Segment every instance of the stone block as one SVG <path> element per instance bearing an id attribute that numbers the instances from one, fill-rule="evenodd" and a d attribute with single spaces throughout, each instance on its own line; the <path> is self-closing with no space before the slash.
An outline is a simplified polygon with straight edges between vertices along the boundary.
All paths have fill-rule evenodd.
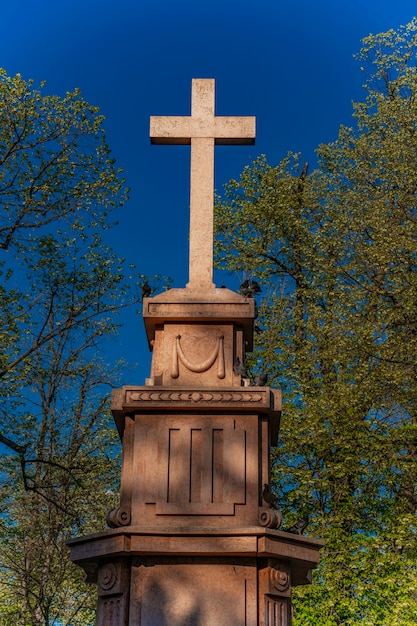
<path id="1" fill-rule="evenodd" d="M 138 558 L 132 562 L 132 586 L 130 611 L 131 623 L 143 626 L 257 626 L 257 576 L 255 560 L 235 559 L 216 559 L 186 558 L 166 559 Z"/>

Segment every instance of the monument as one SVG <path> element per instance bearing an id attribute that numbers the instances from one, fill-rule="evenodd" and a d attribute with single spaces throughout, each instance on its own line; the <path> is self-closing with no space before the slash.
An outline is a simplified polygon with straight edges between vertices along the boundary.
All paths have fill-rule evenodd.
<path id="1" fill-rule="evenodd" d="M 238 364 L 245 364 L 245 354 L 253 348 L 254 300 L 213 284 L 213 205 L 215 144 L 254 143 L 255 117 L 215 117 L 213 79 L 195 79 L 192 83 L 191 116 L 152 117 L 150 126 L 152 143 L 191 144 L 190 239 L 190 269 L 188 286 L 143 299 L 143 315 L 152 358 L 151 373 L 144 386 L 127 386 L 113 392 L 112 409 L 123 447 L 120 506 L 107 514 L 110 530 L 70 541 L 71 559 L 85 569 L 89 581 L 98 583 L 97 626 L 289 626 L 291 622 L 291 587 L 310 582 L 310 571 L 318 564 L 321 541 L 279 530 L 282 519 L 270 491 L 270 446 L 277 443 L 281 405 L 281 392 L 265 387 L 251 386 Z"/>

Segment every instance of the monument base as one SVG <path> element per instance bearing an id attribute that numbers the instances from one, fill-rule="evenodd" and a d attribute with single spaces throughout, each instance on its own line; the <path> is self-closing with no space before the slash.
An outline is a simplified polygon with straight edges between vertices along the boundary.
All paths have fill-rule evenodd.
<path id="1" fill-rule="evenodd" d="M 292 586 L 310 583 L 310 570 L 317 565 L 323 542 L 276 530 L 254 527 L 229 530 L 212 528 L 188 529 L 157 529 L 138 527 L 128 527 L 70 540 L 71 560 L 85 569 L 88 581 L 98 583 L 97 626 L 211 626 L 215 625 L 252 626 L 287 626 L 291 624 L 290 602 Z"/>
<path id="2" fill-rule="evenodd" d="M 281 392 L 257 384 L 246 368 L 246 354 L 253 349 L 254 321 L 258 315 L 254 296 L 261 290 L 255 280 L 244 280 L 240 294 L 213 285 L 213 200 L 215 143 L 253 143 L 256 119 L 214 116 L 214 79 L 194 79 L 192 93 L 192 116 L 151 117 L 151 134 L 153 143 L 191 143 L 190 236 L 190 281 L 185 289 L 173 289 L 143 300 L 143 316 L 152 359 L 151 373 L 144 386 L 128 386 L 113 391 L 111 407 L 124 448 L 119 506 L 107 514 L 112 530 L 70 541 L 71 560 L 85 569 L 89 581 L 98 583 L 97 626 L 289 626 L 291 622 L 291 586 L 310 583 L 310 570 L 317 565 L 322 542 L 278 530 L 283 519 L 271 488 L 270 448 L 277 445 L 281 407 Z"/>

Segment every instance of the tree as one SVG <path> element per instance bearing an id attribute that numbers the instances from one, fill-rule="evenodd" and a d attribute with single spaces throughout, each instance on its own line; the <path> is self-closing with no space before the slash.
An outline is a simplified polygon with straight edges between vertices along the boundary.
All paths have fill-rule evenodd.
<path id="1" fill-rule="evenodd" d="M 2 572 L 0 614 L 2 624 L 77 624 L 85 626 L 94 622 L 95 589 L 85 586 L 81 570 L 70 562 L 66 541 L 75 534 L 92 532 L 105 527 L 105 511 L 113 507 L 118 487 L 119 463 L 115 429 L 111 427 L 107 391 L 113 373 L 99 364 L 93 346 L 94 332 L 75 339 L 73 331 L 68 331 L 56 342 L 48 344 L 48 349 L 37 352 L 31 368 L 31 387 L 29 401 L 20 414 L 12 416 L 23 425 L 27 443 L 23 480 L 18 479 L 19 464 L 14 456 L 2 457 L 3 475 L 15 475 L 12 491 L 7 483 L 2 492 L 1 537 L 0 560 Z"/>
<path id="2" fill-rule="evenodd" d="M 126 196 L 119 176 L 120 170 L 116 169 L 105 140 L 103 125 L 104 118 L 96 107 L 90 105 L 82 99 L 79 90 L 68 92 L 64 97 L 45 95 L 33 86 L 33 81 L 24 81 L 18 73 L 14 78 L 7 77 L 6 71 L 0 68 L 0 200 L 2 208 L 0 223 L 0 248 L 5 250 L 29 237 L 33 231 L 66 216 L 73 225 L 87 217 L 90 223 L 105 224 L 107 210 L 122 203 Z"/>
<path id="3" fill-rule="evenodd" d="M 103 529 L 106 511 L 114 506 L 118 474 L 118 447 L 108 408 L 108 391 L 117 380 L 114 368 L 103 362 L 103 342 L 113 336 L 118 328 L 117 312 L 140 301 L 139 284 L 145 280 L 130 267 L 131 281 L 126 281 L 123 261 L 103 241 L 103 232 L 112 225 L 109 214 L 126 199 L 127 191 L 106 145 L 102 116 L 75 91 L 62 97 L 46 95 L 18 75 L 12 79 L 0 70 L 0 246 L 3 256 L 0 262 L 2 311 L 0 329 L 0 442 L 4 453 L 0 460 L 1 493 L 0 498 L 0 623 L 42 626 L 56 624 L 85 625 L 93 621 L 95 599 L 83 583 L 81 571 L 69 562 L 66 540 L 74 535 Z"/>
<path id="4" fill-rule="evenodd" d="M 230 181 L 217 208 L 218 256 L 221 267 L 257 276 L 267 290 L 261 306 L 256 350 L 249 365 L 254 370 L 267 368 L 270 380 L 284 389 L 286 400 L 279 447 L 274 455 L 274 477 L 278 498 L 289 521 L 307 512 L 312 519 L 309 531 L 325 539 L 327 545 L 313 585 L 296 591 L 294 624 L 413 624 L 417 618 L 416 469 L 416 370 L 417 220 L 414 164 L 417 159 L 417 46 L 417 20 L 397 30 L 365 38 L 359 57 L 367 76 L 367 100 L 354 106 L 354 128 L 341 127 L 336 142 L 318 147 L 318 168 L 310 174 L 298 155 L 289 155 L 277 166 L 269 166 L 264 156 L 245 168 L 239 181 Z"/>
<path id="5" fill-rule="evenodd" d="M 56 242 L 65 231 L 69 240 L 85 240 L 96 231 L 96 249 L 100 243 L 99 231 L 110 227 L 108 211 L 122 204 L 126 198 L 127 191 L 107 147 L 103 126 L 104 117 L 99 114 L 99 109 L 83 101 L 79 91 L 69 92 L 63 97 L 47 95 L 34 88 L 33 81 L 24 81 L 19 74 L 12 79 L 0 68 L 0 249 L 13 252 L 0 260 L 3 282 L 1 289 L 3 308 L 0 340 L 2 344 L 0 374 L 10 394 L 15 370 L 23 368 L 27 358 L 47 343 L 58 336 L 62 328 L 83 323 L 84 308 L 71 307 L 59 326 L 51 326 L 46 315 L 40 324 L 36 319 L 36 332 L 30 332 L 37 300 L 30 291 L 30 284 L 21 285 L 21 281 L 13 279 L 13 272 L 25 270 L 22 258 L 35 265 L 44 245 L 43 235 L 55 225 Z M 6 445 L 14 444 L 3 434 L 0 441 Z"/>

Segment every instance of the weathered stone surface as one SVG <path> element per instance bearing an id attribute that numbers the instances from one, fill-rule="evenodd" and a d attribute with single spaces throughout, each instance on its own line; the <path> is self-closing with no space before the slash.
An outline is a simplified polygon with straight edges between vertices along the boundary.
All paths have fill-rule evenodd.
<path id="1" fill-rule="evenodd" d="M 168 323 L 186 324 L 197 323 L 233 324 L 243 332 L 243 339 L 247 351 L 252 351 L 253 335 L 253 321 L 255 313 L 255 304 L 253 298 L 246 298 L 225 288 L 216 288 L 209 291 L 205 290 L 196 290 L 188 287 L 184 289 L 171 289 L 152 298 L 145 298 L 143 304 L 143 315 L 148 339 L 151 349 L 156 350 L 154 344 L 156 329 Z"/>
<path id="2" fill-rule="evenodd" d="M 71 559 L 85 569 L 89 580 L 98 583 L 98 626 L 230 626 L 291 626 L 291 587 L 310 583 L 310 570 L 318 563 L 321 542 L 279 530 L 282 518 L 270 486 L 270 447 L 277 444 L 281 406 L 280 391 L 252 385 L 245 367 L 246 353 L 252 349 L 255 301 L 212 284 L 213 164 L 213 144 L 253 141 L 254 119 L 214 117 L 214 80 L 194 80 L 191 117 L 151 118 L 151 129 L 154 143 L 192 143 L 191 192 L 190 281 L 185 289 L 174 289 L 144 300 L 144 320 L 152 357 L 151 373 L 144 386 L 126 386 L 112 392 L 112 410 L 123 445 L 120 505 L 107 514 L 110 530 L 70 541 Z"/>
<path id="3" fill-rule="evenodd" d="M 216 625 L 253 626 L 257 625 L 257 605 L 256 564 L 254 559 L 215 559 L 187 558 L 168 559 L 164 558 L 134 559 L 132 570 L 132 589 L 131 616 L 136 624 L 166 626 L 212 626 Z"/>
<path id="4" fill-rule="evenodd" d="M 190 207 L 190 277 L 188 285 L 190 288 L 210 290 L 214 288 L 213 279 L 213 210 L 214 188 L 214 144 L 254 144 L 256 122 L 254 117 L 215 117 L 215 81 L 211 79 L 193 79 L 192 85 L 191 116 L 180 116 L 150 117 L 150 134 L 152 143 L 177 144 L 191 144 Z"/>
<path id="5" fill-rule="evenodd" d="M 111 407 L 114 415 L 121 418 L 128 414 L 145 413 L 150 410 L 186 411 L 215 410 L 223 412 L 254 412 L 272 414 L 277 418 L 280 414 L 282 406 L 281 392 L 265 387 L 257 387 L 253 386 L 234 388 L 211 388 L 199 390 L 190 388 L 174 389 L 161 386 L 127 386 L 113 391 Z"/>
<path id="6" fill-rule="evenodd" d="M 113 529 L 69 541 L 72 560 L 87 568 L 89 562 L 95 561 L 99 556 L 114 559 L 124 556 L 162 555 L 174 557 L 187 556 L 256 557 L 264 560 L 260 562 L 260 567 L 272 559 L 282 561 L 288 565 L 293 585 L 309 584 L 309 571 L 319 562 L 319 551 L 323 546 L 323 542 L 303 536 L 293 535 L 282 531 L 253 526 L 229 528 L 223 526 L 217 527 L 190 524 L 179 528 L 174 528 L 170 525 L 158 527 L 137 525 L 124 528 Z"/>
<path id="7" fill-rule="evenodd" d="M 129 624 L 129 613 L 130 583 L 131 571 L 130 564 L 126 560 L 116 559 L 115 560 L 103 562 L 99 566 L 97 575 L 98 591 L 97 618 L 96 622 L 98 626 L 112 626 Z"/>
<path id="8" fill-rule="evenodd" d="M 256 526 L 235 528 L 216 528 L 192 526 L 175 529 L 169 526 L 159 528 L 139 526 L 111 530 L 70 541 L 71 558 L 88 572 L 92 563 L 103 562 L 103 574 L 98 573 L 100 614 L 115 621 L 98 621 L 100 625 L 112 625 L 125 624 L 122 619 L 126 599 L 130 597 L 128 624 L 176 624 L 190 624 L 194 626 L 222 623 L 230 624 L 289 626 L 291 613 L 290 607 L 291 585 L 311 583 L 310 571 L 317 563 L 322 542 L 304 537 Z M 131 572 L 131 581 L 123 572 Z M 216 599 L 216 608 L 211 602 L 212 597 Z M 119 576 L 120 563 L 125 564 Z M 232 621 L 218 622 L 219 618 Z"/>
<path id="9" fill-rule="evenodd" d="M 133 472 L 136 477 L 132 491 L 132 523 L 152 524 L 156 526 L 169 524 L 178 526 L 204 523 L 209 526 L 218 525 L 220 516 L 223 525 L 228 526 L 240 523 L 253 524 L 257 522 L 258 514 L 258 440 L 257 417 L 250 415 L 239 416 L 234 419 L 217 414 L 208 416 L 195 414 L 184 416 L 142 416 L 135 422 L 135 442 L 142 442 L 136 446 L 133 461 Z"/>

